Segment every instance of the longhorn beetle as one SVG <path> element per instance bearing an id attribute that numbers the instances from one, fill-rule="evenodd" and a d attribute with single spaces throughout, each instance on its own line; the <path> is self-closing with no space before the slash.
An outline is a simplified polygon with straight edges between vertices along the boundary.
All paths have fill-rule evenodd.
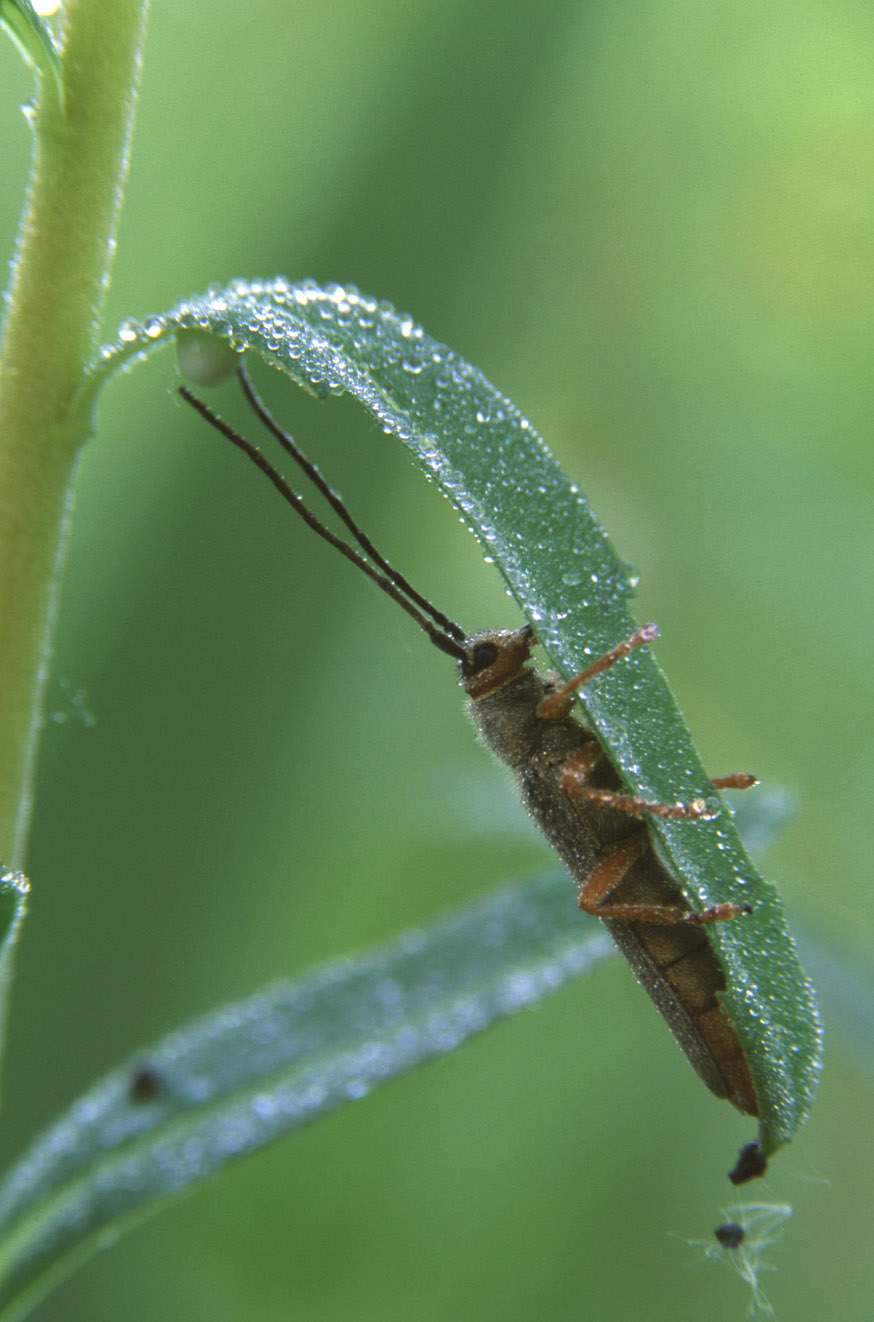
<path id="1" fill-rule="evenodd" d="M 645 822 L 648 816 L 697 819 L 713 816 L 704 799 L 685 804 L 656 803 L 624 792 L 617 772 L 593 733 L 572 712 L 575 692 L 659 634 L 656 625 L 644 625 L 564 684 L 556 674 L 539 672 L 528 660 L 536 640 L 532 626 L 468 634 L 417 592 L 407 580 L 382 557 L 319 472 L 271 416 L 242 366 L 238 372 L 246 398 L 259 418 L 332 507 L 361 550 L 336 535 L 316 517 L 262 452 L 183 385 L 179 393 L 215 428 L 250 458 L 311 528 L 363 571 L 414 619 L 436 647 L 456 659 L 472 722 L 490 750 L 511 769 L 524 805 L 579 886 L 579 908 L 604 920 L 615 942 L 669 1026 L 693 1067 L 710 1089 L 748 1115 L 758 1116 L 758 1104 L 746 1056 L 718 995 L 726 987 L 723 971 L 702 926 L 751 912 L 748 904 L 722 903 L 698 912 L 691 909 L 680 887 L 654 849 Z M 755 1145 L 749 1145 L 731 1176 L 737 1183 L 764 1172 L 765 1163 Z M 741 773 L 712 781 L 716 788 L 749 788 L 755 777 Z"/>

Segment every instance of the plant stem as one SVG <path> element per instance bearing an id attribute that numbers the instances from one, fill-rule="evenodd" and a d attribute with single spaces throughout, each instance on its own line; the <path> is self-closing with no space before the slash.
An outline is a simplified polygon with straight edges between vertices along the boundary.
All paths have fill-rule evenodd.
<path id="1" fill-rule="evenodd" d="M 92 428 L 91 410 L 75 406 L 76 393 L 94 353 L 114 249 L 131 134 L 148 0 L 68 0 L 62 56 L 64 107 L 49 86 L 41 87 L 33 120 L 34 152 L 8 297 L 0 359 L 0 773 L 0 860 L 21 867 L 29 822 L 44 689 L 50 658 L 58 579 L 64 551 L 77 459 Z"/>

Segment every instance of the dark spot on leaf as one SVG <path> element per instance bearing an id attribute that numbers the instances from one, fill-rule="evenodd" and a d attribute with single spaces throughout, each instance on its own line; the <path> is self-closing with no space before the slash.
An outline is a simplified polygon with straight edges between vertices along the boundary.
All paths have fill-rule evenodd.
<path id="1" fill-rule="evenodd" d="M 162 1081 L 161 1076 L 154 1066 L 147 1063 L 139 1063 L 131 1073 L 129 1089 L 131 1101 L 139 1103 L 152 1100 L 159 1094 L 162 1088 Z"/>

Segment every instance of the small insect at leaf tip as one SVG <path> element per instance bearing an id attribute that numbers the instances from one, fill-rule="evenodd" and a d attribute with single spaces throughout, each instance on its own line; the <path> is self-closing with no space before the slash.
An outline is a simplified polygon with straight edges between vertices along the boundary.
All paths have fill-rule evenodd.
<path id="1" fill-rule="evenodd" d="M 745 1229 L 735 1221 L 719 1225 L 714 1232 L 715 1237 L 722 1247 L 728 1249 L 735 1249 L 743 1243 L 745 1236 Z"/>

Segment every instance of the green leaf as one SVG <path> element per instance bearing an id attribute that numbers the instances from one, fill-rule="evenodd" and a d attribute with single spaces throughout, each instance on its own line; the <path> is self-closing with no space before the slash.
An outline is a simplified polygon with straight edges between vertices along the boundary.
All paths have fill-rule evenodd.
<path id="1" fill-rule="evenodd" d="M 450 1051 L 497 1020 L 524 1009 L 612 954 L 612 944 L 600 926 L 580 918 L 566 874 L 553 873 L 522 886 L 503 890 L 423 931 L 408 931 L 380 951 L 332 963 L 295 982 L 276 985 L 172 1034 L 93 1087 L 26 1153 L 0 1184 L 0 1319 L 22 1317 L 42 1294 L 106 1241 L 108 1230 L 122 1231 L 164 1199 L 274 1139 L 337 1108 L 424 1061 Z"/>
<path id="2" fill-rule="evenodd" d="M 128 323 L 95 366 L 83 402 L 87 404 L 107 376 L 183 329 L 216 334 L 239 352 L 254 351 L 316 396 L 351 393 L 387 431 L 403 440 L 458 507 L 501 573 L 559 671 L 568 677 L 635 629 L 628 602 L 633 589 L 629 574 L 588 505 L 520 411 L 456 353 L 430 338 L 410 317 L 351 288 L 277 281 L 235 282 L 141 324 Z M 820 1066 L 821 1032 L 812 988 L 800 967 L 775 886 L 759 877 L 712 785 L 649 646 L 604 673 L 580 695 L 586 715 L 629 789 L 649 799 L 668 802 L 705 798 L 721 810 L 713 821 L 652 820 L 659 848 L 695 908 L 730 901 L 751 902 L 754 911 L 742 921 L 711 924 L 706 930 L 727 975 L 724 1003 L 749 1060 L 760 1107 L 760 1145 L 766 1156 L 788 1140 L 809 1112 Z"/>
<path id="3" fill-rule="evenodd" d="M 61 61 L 51 33 L 33 7 L 29 0 L 0 0 L 0 27 L 5 28 L 27 63 L 37 68 L 41 74 L 48 76 L 53 91 L 59 104 L 63 105 L 63 79 Z"/>
<path id="4" fill-rule="evenodd" d="M 5 1043 L 5 1029 L 11 980 L 13 971 L 14 949 L 26 911 L 26 897 L 29 891 L 29 883 L 21 873 L 10 871 L 0 865 L 0 1060 L 2 1060 Z"/>

